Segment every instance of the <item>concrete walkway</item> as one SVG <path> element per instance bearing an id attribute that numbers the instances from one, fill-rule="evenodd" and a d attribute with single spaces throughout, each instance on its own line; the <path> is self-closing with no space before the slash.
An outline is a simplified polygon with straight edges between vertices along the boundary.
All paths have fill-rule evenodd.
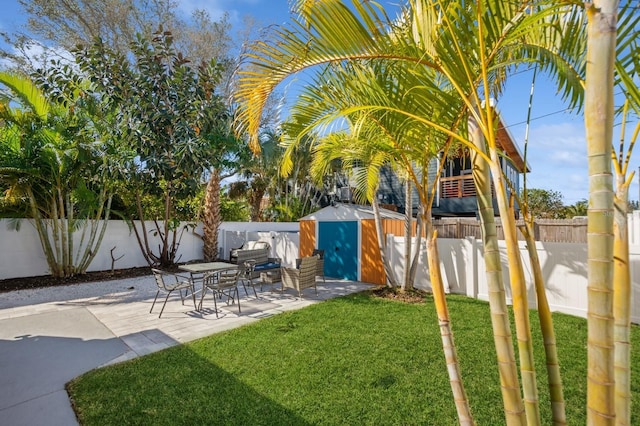
<path id="1" fill-rule="evenodd" d="M 242 313 L 238 314 L 237 306 L 218 305 L 220 318 L 216 318 L 210 293 L 205 300 L 203 312 L 197 312 L 187 300 L 183 307 L 177 295 L 171 295 L 161 318 L 157 318 L 162 301 L 149 313 L 156 291 L 153 276 L 116 281 L 84 284 L 60 287 L 0 293 L 0 420 L 1 425 L 57 426 L 78 424 L 64 387 L 68 381 L 94 368 L 126 360 L 229 329 L 289 310 L 298 309 L 320 301 L 370 288 L 367 284 L 344 281 L 329 281 L 318 284 L 318 296 L 310 289 L 306 290 L 302 300 L 292 293 L 273 292 L 267 287 L 255 297 L 249 288 L 251 296 L 247 297 L 241 288 L 241 305 Z"/>

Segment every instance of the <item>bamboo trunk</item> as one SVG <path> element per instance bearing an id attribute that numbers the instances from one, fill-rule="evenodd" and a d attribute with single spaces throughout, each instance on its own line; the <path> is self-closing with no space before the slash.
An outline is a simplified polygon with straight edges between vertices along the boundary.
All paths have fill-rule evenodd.
<path id="1" fill-rule="evenodd" d="M 520 389 L 507 305 L 502 273 L 501 262 L 492 200 L 490 176 L 488 164 L 472 151 L 471 156 L 473 167 L 473 177 L 477 190 L 478 210 L 481 223 L 485 266 L 488 288 L 490 309 L 494 340 L 498 360 L 502 397 L 507 425 L 526 425 L 526 417 Z M 475 145 L 479 152 L 484 152 L 484 142 L 481 133 L 474 119 L 470 118 L 469 123 L 469 131 L 470 139 Z"/>
<path id="2" fill-rule="evenodd" d="M 613 272 L 614 294 L 613 302 L 614 322 L 614 367 L 615 389 L 615 413 L 617 426 L 627 426 L 631 424 L 630 349 L 630 324 L 632 291 L 631 290 L 631 278 L 629 260 L 629 249 L 627 216 L 628 190 L 631 179 L 626 180 L 623 174 L 617 173 L 617 179 L 614 215 L 614 267 Z"/>
<path id="3" fill-rule="evenodd" d="M 561 375 L 554 328 L 553 321 L 546 294 L 543 275 L 536 247 L 533 229 L 533 219 L 529 220 L 525 217 L 525 225 L 521 226 L 520 229 L 525 238 L 534 279 L 534 283 L 538 305 L 538 313 L 543 339 L 545 351 L 553 425 L 566 425 L 566 414 Z"/>
<path id="4" fill-rule="evenodd" d="M 527 423 L 531 425 L 540 425 L 539 401 L 533 353 L 533 349 L 527 292 L 517 236 L 515 220 L 506 197 L 506 189 L 500 163 L 500 159 L 494 145 L 489 150 L 492 161 L 490 165 L 496 194 L 497 202 L 504 233 L 511 285 L 511 291 L 515 322 L 524 398 Z"/>
<path id="5" fill-rule="evenodd" d="M 587 31 L 588 40 L 586 64 L 585 111 L 589 182 L 588 237 L 588 311 L 587 315 L 588 331 L 587 424 L 592 425 L 612 425 L 615 421 L 614 389 L 615 385 L 614 371 L 613 310 L 613 192 L 611 165 L 611 156 L 613 117 L 613 86 L 618 0 L 596 0 L 586 5 L 588 18 Z"/>
<path id="6" fill-rule="evenodd" d="M 448 374 L 460 425 L 473 425 L 475 424 L 472 416 L 462 378 L 453 336 L 448 308 L 445 295 L 444 287 L 440 270 L 440 261 L 437 246 L 437 232 L 432 229 L 430 219 L 423 217 L 427 234 L 427 255 L 429 267 L 429 272 L 435 305 L 437 313 L 443 348 Z"/>

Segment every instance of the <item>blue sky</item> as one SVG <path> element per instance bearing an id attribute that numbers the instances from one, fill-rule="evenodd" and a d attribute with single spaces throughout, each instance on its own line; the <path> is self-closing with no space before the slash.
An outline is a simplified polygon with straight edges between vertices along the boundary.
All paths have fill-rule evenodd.
<path id="1" fill-rule="evenodd" d="M 532 188 L 540 188 L 559 191 L 563 194 L 565 204 L 571 204 L 588 197 L 588 180 L 584 123 L 582 115 L 566 112 L 566 107 L 544 76 L 539 74 L 536 82 L 529 134 L 528 162 L 532 171 L 527 175 L 527 187 Z M 289 18 L 289 9 L 287 0 L 178 0 L 179 8 L 188 15 L 194 8 L 206 9 L 214 19 L 220 17 L 224 12 L 228 12 L 232 24 L 240 26 L 243 16 L 250 15 L 264 25 L 285 23 Z M 505 92 L 498 103 L 504 121 L 522 151 L 525 138 L 527 113 L 533 71 L 525 71 L 514 76 L 508 84 Z M 16 0 L 2 0 L 3 12 L 0 16 L 0 29 L 10 30 L 21 24 L 25 19 Z M 630 189 L 630 199 L 638 200 L 638 180 L 637 175 Z M 637 170 L 640 163 L 637 152 L 633 157 L 630 169 Z M 398 3 L 392 1 L 382 2 L 391 4 Z M 614 144 L 619 143 L 614 135 Z"/>

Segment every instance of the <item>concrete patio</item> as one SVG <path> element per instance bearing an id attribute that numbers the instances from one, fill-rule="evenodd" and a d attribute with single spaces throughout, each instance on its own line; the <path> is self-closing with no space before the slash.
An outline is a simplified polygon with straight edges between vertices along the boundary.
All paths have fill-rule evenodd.
<path id="1" fill-rule="evenodd" d="M 240 288 L 242 313 L 238 313 L 237 305 L 218 304 L 219 318 L 215 315 L 211 293 L 206 298 L 201 313 L 195 310 L 190 298 L 182 305 L 177 294 L 171 296 L 161 318 L 157 318 L 162 301 L 149 313 L 156 291 L 155 281 L 152 276 L 122 280 L 0 293 L 0 416 L 4 425 L 70 425 L 78 424 L 64 387 L 68 381 L 91 369 L 123 361 L 246 324 L 283 312 L 300 308 L 328 299 L 364 290 L 371 287 L 367 284 L 345 281 L 318 282 L 318 295 L 308 288 L 301 300 L 293 291 L 281 293 L 267 286 L 255 296 L 250 288 L 248 297 Z"/>

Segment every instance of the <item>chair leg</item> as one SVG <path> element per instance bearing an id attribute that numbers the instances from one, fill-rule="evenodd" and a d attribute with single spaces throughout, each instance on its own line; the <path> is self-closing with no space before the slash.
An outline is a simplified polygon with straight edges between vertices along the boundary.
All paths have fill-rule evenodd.
<path id="1" fill-rule="evenodd" d="M 219 314 L 218 314 L 216 298 L 218 296 L 219 298 L 219 294 L 215 294 L 218 292 L 214 291 L 213 290 L 214 295 L 213 293 L 214 305 L 214 309 L 216 314 L 216 318 L 219 318 Z"/>
<path id="2" fill-rule="evenodd" d="M 162 314 L 167 302 L 170 295 L 172 291 L 169 291 L 167 295 L 163 304 L 163 306 L 160 312 L 159 317 L 160 318 Z"/>
<path id="3" fill-rule="evenodd" d="M 239 294 L 238 293 L 239 289 L 236 287 L 234 290 L 234 301 L 237 297 L 238 308 L 240 314 L 241 313 L 240 300 Z M 255 293 L 255 288 L 254 291 Z"/>
<path id="4" fill-rule="evenodd" d="M 191 288 L 192 297 L 194 305 L 194 308 L 197 312 L 198 310 L 198 308 L 196 304 L 195 289 L 193 288 Z"/>
<path id="5" fill-rule="evenodd" d="M 158 296 L 160 292 L 160 290 L 158 290 L 156 294 L 150 310 L 149 313 L 151 313 L 156 302 Z"/>

